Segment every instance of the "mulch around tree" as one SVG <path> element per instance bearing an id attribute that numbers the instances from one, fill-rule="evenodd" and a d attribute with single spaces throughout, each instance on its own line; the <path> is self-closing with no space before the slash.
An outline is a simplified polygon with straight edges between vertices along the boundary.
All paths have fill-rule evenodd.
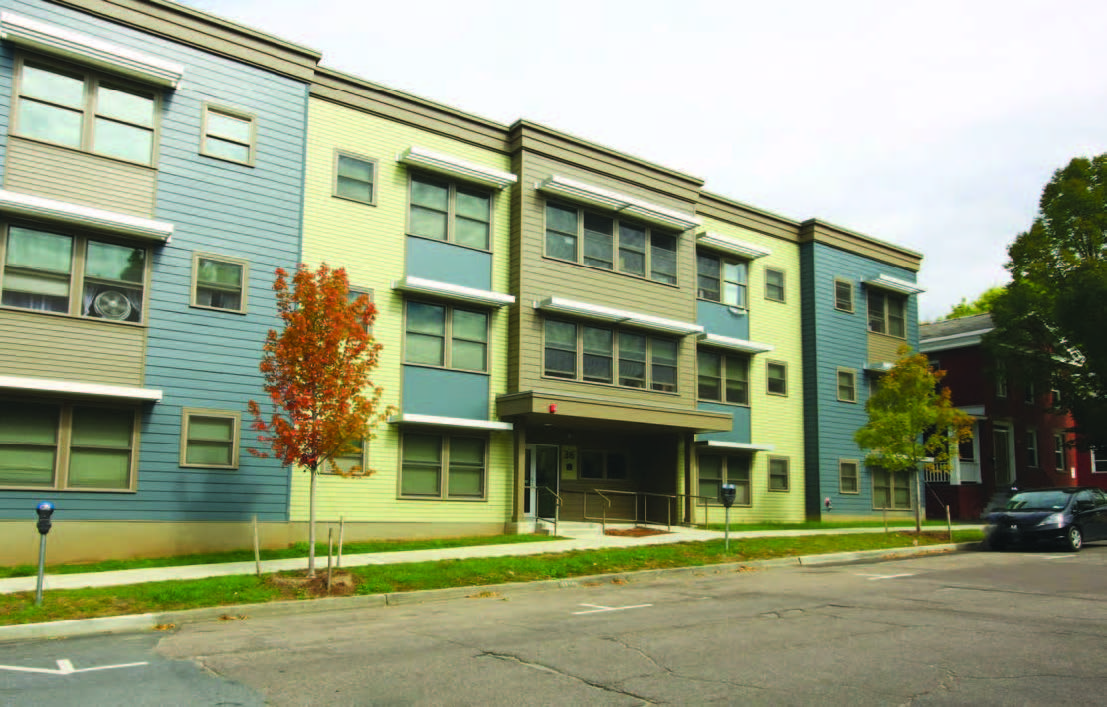
<path id="1" fill-rule="evenodd" d="M 605 530 L 605 535 L 611 536 L 628 537 L 643 537 L 667 534 L 669 532 L 652 528 L 636 527 L 638 528 L 618 529 Z"/>

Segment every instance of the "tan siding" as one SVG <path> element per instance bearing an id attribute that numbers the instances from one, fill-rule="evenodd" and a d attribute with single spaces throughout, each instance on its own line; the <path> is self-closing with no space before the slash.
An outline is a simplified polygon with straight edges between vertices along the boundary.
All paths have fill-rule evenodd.
<path id="1" fill-rule="evenodd" d="M 145 328 L 113 324 L 70 317 L 0 310 L 0 331 L 5 332 L 0 339 L 0 374 L 107 384 L 141 385 L 143 381 L 143 368 Z"/>
<path id="2" fill-rule="evenodd" d="M 904 339 L 878 333 L 868 332 L 868 362 L 893 362 L 897 361 L 899 357 L 898 352 L 899 347 L 907 343 Z"/>
<path id="3" fill-rule="evenodd" d="M 157 172 L 152 168 L 128 164 L 114 160 L 64 148 L 12 137 L 9 141 L 4 185 L 7 190 L 143 217 L 153 217 Z"/>

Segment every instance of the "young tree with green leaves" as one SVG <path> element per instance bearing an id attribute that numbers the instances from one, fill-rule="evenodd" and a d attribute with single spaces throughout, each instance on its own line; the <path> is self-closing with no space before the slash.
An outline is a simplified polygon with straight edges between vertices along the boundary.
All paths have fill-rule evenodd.
<path id="1" fill-rule="evenodd" d="M 995 302 L 1005 291 L 1005 286 L 995 286 L 983 292 L 977 299 L 970 303 L 963 297 L 960 302 L 952 308 L 950 312 L 941 319 L 949 320 L 984 314 L 991 312 Z"/>
<path id="2" fill-rule="evenodd" d="M 905 345 L 899 349 L 899 361 L 881 377 L 877 390 L 866 402 L 869 421 L 855 433 L 855 442 L 868 451 L 865 464 L 880 467 L 890 472 L 914 472 L 916 533 L 921 531 L 921 507 L 923 499 L 921 491 L 920 466 L 925 462 L 939 464 L 948 463 L 950 447 L 972 438 L 972 418 L 952 405 L 949 387 L 938 387 L 946 372 L 932 368 L 925 354 L 911 354 L 911 349 Z"/>
<path id="3" fill-rule="evenodd" d="M 270 329 L 263 347 L 263 356 L 259 365 L 274 411 L 266 418 L 259 403 L 251 400 L 248 406 L 259 441 L 287 466 L 295 465 L 310 473 L 308 577 L 315 574 L 315 502 L 318 470 L 326 465 L 342 475 L 366 475 L 372 472 L 359 467 L 340 469 L 333 459 L 355 451 L 390 410 L 381 408 L 382 388 L 373 386 L 369 375 L 378 364 L 381 347 L 368 332 L 377 311 L 364 293 L 351 301 L 346 273 L 323 264 L 314 271 L 301 264 L 293 274 L 277 268 L 274 286 L 282 330 Z M 250 448 L 251 453 L 266 458 L 271 453 Z"/>
<path id="4" fill-rule="evenodd" d="M 1009 260 L 1006 266 L 1013 280 L 993 305 L 994 330 L 984 340 L 989 352 L 1011 375 L 1044 388 L 1058 390 L 1063 404 L 1057 412 L 1072 412 L 1081 444 L 1107 448 L 1107 306 L 1107 178 L 1107 153 L 1093 158 L 1076 158 L 1057 171 L 1043 189 L 1037 216 L 1027 231 L 1020 234 L 1008 248 Z"/>

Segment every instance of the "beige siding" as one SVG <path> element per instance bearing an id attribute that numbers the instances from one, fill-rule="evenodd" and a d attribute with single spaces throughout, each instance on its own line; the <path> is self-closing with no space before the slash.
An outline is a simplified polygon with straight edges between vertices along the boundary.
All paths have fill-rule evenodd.
<path id="1" fill-rule="evenodd" d="M 868 332 L 868 362 L 895 362 L 899 359 L 898 349 L 902 346 L 907 343 L 905 339 L 878 333 Z"/>
<path id="2" fill-rule="evenodd" d="M 153 217 L 157 172 L 152 168 L 129 164 L 81 152 L 12 137 L 9 140 L 4 186 L 9 190 L 141 217 Z"/>
<path id="3" fill-rule="evenodd" d="M 145 331 L 142 327 L 34 313 L 0 310 L 0 374 L 107 384 L 141 385 L 143 381 Z"/>
<path id="4" fill-rule="evenodd" d="M 696 320 L 694 289 L 694 240 L 689 232 L 679 235 L 677 242 L 677 286 L 672 286 L 625 274 L 563 262 L 544 257 L 546 197 L 532 186 L 554 173 L 597 184 L 597 176 L 585 170 L 553 161 L 540 155 L 525 154 L 520 192 L 519 281 L 518 390 L 539 389 L 604 398 L 614 401 L 670 406 L 694 407 L 694 342 L 687 337 L 679 338 L 681 344 L 678 365 L 678 390 L 676 394 L 636 390 L 607 385 L 567 381 L 543 377 L 543 317 L 532 307 L 535 302 L 555 296 L 692 323 Z M 649 192 L 635 185 L 605 180 L 598 185 L 691 213 L 691 204 Z"/>

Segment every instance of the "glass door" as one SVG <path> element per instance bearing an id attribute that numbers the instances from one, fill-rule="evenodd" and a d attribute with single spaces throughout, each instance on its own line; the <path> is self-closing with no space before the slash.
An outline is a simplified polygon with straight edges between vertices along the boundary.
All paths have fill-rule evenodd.
<path id="1" fill-rule="evenodd" d="M 557 511 L 556 495 L 559 491 L 559 448 L 555 445 L 528 445 L 526 449 L 525 462 L 526 468 L 524 502 L 524 515 L 529 518 L 554 518 Z"/>

